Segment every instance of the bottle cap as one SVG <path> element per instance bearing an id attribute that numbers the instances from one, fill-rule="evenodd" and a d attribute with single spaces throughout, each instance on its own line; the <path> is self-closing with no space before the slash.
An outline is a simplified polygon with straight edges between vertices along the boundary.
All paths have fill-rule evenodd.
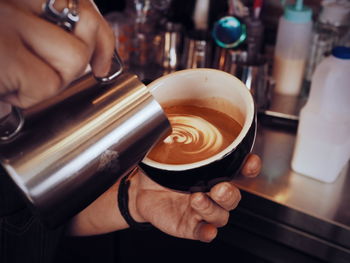
<path id="1" fill-rule="evenodd" d="M 297 0 L 295 5 L 287 5 L 285 8 L 284 14 L 284 18 L 289 21 L 296 23 L 308 23 L 312 18 L 312 9 L 306 6 L 303 6 L 303 1 L 301 0 Z"/>
<path id="2" fill-rule="evenodd" d="M 333 56 L 340 59 L 350 59 L 350 47 L 338 46 L 337 46 L 333 48 L 332 53 Z"/>
<path id="3" fill-rule="evenodd" d="M 240 22 L 240 20 L 233 16 L 225 16 L 220 19 L 215 23 L 213 27 L 212 34 L 214 40 L 220 47 L 227 48 L 231 48 L 236 47 L 246 40 L 247 35 L 246 30 L 246 25 Z"/>

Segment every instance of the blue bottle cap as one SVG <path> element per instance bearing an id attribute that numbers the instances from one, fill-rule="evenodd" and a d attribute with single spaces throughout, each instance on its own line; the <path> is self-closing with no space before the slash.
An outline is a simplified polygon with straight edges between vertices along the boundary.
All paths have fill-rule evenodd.
<path id="1" fill-rule="evenodd" d="M 285 19 L 292 22 L 297 23 L 308 23 L 312 18 L 312 9 L 308 7 L 304 6 L 301 10 L 297 10 L 294 5 L 288 5 L 290 6 L 286 6 L 284 16 Z"/>
<path id="2" fill-rule="evenodd" d="M 303 1 L 301 0 L 296 0 L 296 1 L 295 5 L 287 5 L 285 8 L 284 14 L 284 18 L 289 21 L 296 23 L 307 23 L 311 21 L 312 19 L 312 9 L 308 7 L 303 5 Z"/>
<path id="3" fill-rule="evenodd" d="M 342 59 L 350 59 L 350 47 L 341 46 L 337 46 L 332 49 L 332 55 L 337 58 Z"/>
<path id="4" fill-rule="evenodd" d="M 236 18 L 232 16 L 225 16 L 217 21 L 214 25 L 213 27 L 212 34 L 213 38 L 217 44 L 221 47 L 226 48 L 231 48 L 236 47 L 242 43 L 246 38 L 247 34 L 246 33 L 246 28 L 245 24 L 243 24 Z"/>

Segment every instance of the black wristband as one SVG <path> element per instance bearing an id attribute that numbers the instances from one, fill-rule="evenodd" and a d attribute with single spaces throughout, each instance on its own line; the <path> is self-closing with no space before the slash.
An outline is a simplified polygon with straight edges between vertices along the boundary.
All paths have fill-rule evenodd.
<path id="1" fill-rule="evenodd" d="M 135 221 L 132 217 L 129 211 L 128 202 L 129 204 L 129 197 L 128 192 L 130 185 L 130 181 L 128 180 L 128 176 L 124 176 L 121 180 L 119 185 L 118 194 L 118 204 L 121 214 L 127 223 L 130 227 L 139 230 L 146 230 L 150 228 L 152 224 L 146 223 L 140 223 Z"/>

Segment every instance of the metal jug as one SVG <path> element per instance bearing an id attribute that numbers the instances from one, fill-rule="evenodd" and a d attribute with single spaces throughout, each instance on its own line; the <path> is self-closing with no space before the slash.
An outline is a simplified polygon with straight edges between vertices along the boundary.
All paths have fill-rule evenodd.
<path id="1" fill-rule="evenodd" d="M 8 116 L 7 121 L 10 126 L 16 123 L 15 128 L 1 128 L 4 134 L 0 135 L 0 164 L 13 181 L 24 195 L 33 209 L 47 226 L 54 227 L 64 222 L 89 204 L 112 185 L 118 178 L 128 173 L 141 161 L 152 146 L 170 131 L 170 124 L 160 105 L 156 102 L 146 87 L 135 75 L 123 72 L 120 60 L 116 57 L 118 70 L 109 78 L 97 79 L 90 73 L 77 80 L 68 88 L 58 95 L 27 110 L 23 111 L 13 108 L 14 114 Z"/>

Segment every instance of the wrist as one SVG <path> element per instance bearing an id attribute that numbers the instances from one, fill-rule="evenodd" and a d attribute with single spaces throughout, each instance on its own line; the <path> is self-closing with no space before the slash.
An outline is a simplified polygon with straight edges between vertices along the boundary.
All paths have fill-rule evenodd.
<path id="1" fill-rule="evenodd" d="M 146 221 L 140 213 L 139 208 L 138 210 L 137 202 L 138 196 L 140 192 L 140 176 L 143 176 L 138 168 L 136 168 L 129 176 L 128 181 L 129 179 L 130 185 L 128 190 L 129 200 L 128 206 L 131 217 L 138 223 L 145 223 Z"/>

